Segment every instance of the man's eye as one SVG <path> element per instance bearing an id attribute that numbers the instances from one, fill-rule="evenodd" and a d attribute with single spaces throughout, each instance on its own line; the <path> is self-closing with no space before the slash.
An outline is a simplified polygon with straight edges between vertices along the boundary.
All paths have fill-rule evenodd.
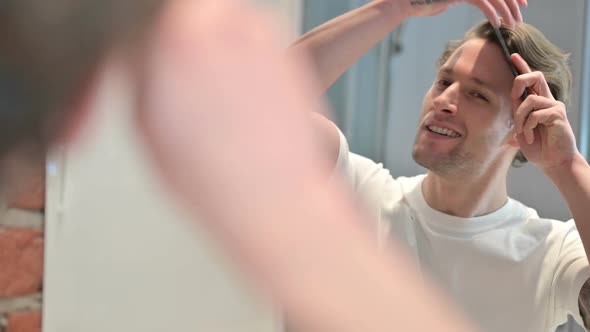
<path id="1" fill-rule="evenodd" d="M 446 88 L 447 87 L 451 85 L 452 84 L 449 80 L 443 79 L 441 79 L 437 81 L 437 85 L 440 87 Z"/>
<path id="2" fill-rule="evenodd" d="M 472 92 L 471 95 L 486 102 L 488 102 L 489 101 L 487 97 L 486 97 L 482 94 L 478 92 Z"/>

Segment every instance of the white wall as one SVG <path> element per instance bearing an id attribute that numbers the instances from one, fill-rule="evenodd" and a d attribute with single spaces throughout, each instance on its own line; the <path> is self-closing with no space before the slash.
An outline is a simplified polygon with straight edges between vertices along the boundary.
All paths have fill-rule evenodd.
<path id="1" fill-rule="evenodd" d="M 231 272 L 227 263 L 194 222 L 175 207 L 153 176 L 132 129 L 123 80 L 115 74 L 108 78 L 95 121 L 96 126 L 77 149 L 54 154 L 50 162 L 47 212 L 44 332 L 237 331 L 266 332 L 277 331 L 278 321 L 271 311 L 250 294 L 239 276 Z"/>
<path id="2" fill-rule="evenodd" d="M 482 13 L 466 5 L 460 5 L 437 17 L 410 19 L 403 27 L 403 52 L 391 61 L 392 86 L 391 105 L 387 133 L 386 154 L 385 163 L 394 175 L 413 175 L 425 171 L 411 159 L 411 149 L 414 139 L 423 96 L 429 87 L 435 74 L 435 62 L 448 39 L 460 39 L 468 28 L 483 19 Z M 570 0 L 566 3 L 549 0 L 530 1 L 530 6 L 524 12 L 525 20 L 540 28 L 549 38 L 561 48 L 571 53 L 574 80 L 573 103 L 568 110 L 571 122 L 577 134 L 579 130 L 579 105 L 581 86 L 580 77 L 583 52 L 585 0 Z M 528 166 L 512 171 L 509 177 L 509 189 L 511 196 L 537 209 L 542 216 L 561 219 L 571 218 L 567 207 L 556 189 L 544 175 L 534 166 Z"/>
<path id="3" fill-rule="evenodd" d="M 129 332 L 214 331 L 275 332 L 282 330 L 280 317 L 250 289 L 249 285 L 209 240 L 204 232 L 173 203 L 155 178 L 133 128 L 130 107 L 129 88 L 124 76 L 115 67 L 103 82 L 92 127 L 88 128 L 80 144 L 67 151 L 56 149 L 51 155 L 48 162 L 43 332 Z M 297 19 L 297 0 L 276 2 L 286 16 Z"/>

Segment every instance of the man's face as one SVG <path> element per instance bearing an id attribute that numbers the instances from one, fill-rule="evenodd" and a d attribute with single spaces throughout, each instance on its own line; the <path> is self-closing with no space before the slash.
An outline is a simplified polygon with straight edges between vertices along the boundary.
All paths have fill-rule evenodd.
<path id="1" fill-rule="evenodd" d="M 413 156 L 417 163 L 435 173 L 443 175 L 454 174 L 472 174 L 483 171 L 488 167 L 495 165 L 501 160 L 513 156 L 517 150 L 508 144 L 512 136 L 512 105 L 511 92 L 513 77 L 499 47 L 482 39 L 470 39 L 457 49 L 441 67 L 433 84 L 424 97 L 422 113 L 413 151 Z"/>

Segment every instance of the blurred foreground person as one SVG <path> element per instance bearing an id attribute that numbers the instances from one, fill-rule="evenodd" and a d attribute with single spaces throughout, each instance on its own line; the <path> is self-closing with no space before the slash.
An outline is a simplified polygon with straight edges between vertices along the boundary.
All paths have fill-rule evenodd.
<path id="1" fill-rule="evenodd" d="M 307 110 L 317 107 L 314 95 L 316 84 L 301 53 L 285 57 L 279 46 L 279 29 L 271 16 L 254 9 L 244 2 L 226 0 L 204 1 L 72 1 L 6 0 L 0 6 L 0 149 L 2 183 L 18 178 L 25 166 L 42 160 L 50 144 L 73 144 L 89 119 L 98 79 L 112 61 L 125 61 L 136 84 L 136 114 L 138 127 L 164 183 L 176 196 L 180 204 L 194 213 L 258 288 L 285 311 L 296 329 L 303 331 L 474 331 L 448 303 L 438 290 L 423 282 L 416 269 L 395 244 L 386 250 L 378 250 L 366 226 L 366 217 L 333 172 L 326 150 L 313 143 L 318 131 L 311 123 Z"/>

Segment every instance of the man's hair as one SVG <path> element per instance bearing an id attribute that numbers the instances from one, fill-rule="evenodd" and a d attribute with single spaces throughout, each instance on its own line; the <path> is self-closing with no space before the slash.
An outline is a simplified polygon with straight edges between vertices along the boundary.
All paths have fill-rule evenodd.
<path id="1" fill-rule="evenodd" d="M 0 5 L 0 160 L 8 153 L 26 146 L 27 150 L 42 153 L 50 140 L 54 138 L 62 128 L 64 120 L 73 107 L 69 105 L 83 90 L 103 58 L 116 43 L 128 41 L 139 32 L 146 30 L 148 24 L 152 22 L 165 0 L 50 0 L 1 0 Z"/>
<path id="2" fill-rule="evenodd" d="M 546 79 L 551 92 L 555 99 L 560 101 L 567 105 L 570 97 L 572 80 L 572 75 L 568 63 L 569 55 L 563 52 L 546 38 L 538 29 L 527 23 L 520 23 L 513 29 L 509 29 L 501 26 L 500 30 L 505 40 L 510 53 L 518 53 L 528 64 L 532 71 L 539 71 L 543 73 Z M 450 41 L 438 61 L 437 66 L 442 66 L 456 50 L 468 40 L 477 38 L 486 40 L 494 43 L 500 46 L 499 42 L 495 34 L 493 27 L 489 21 L 483 21 L 472 28 L 466 33 L 463 40 L 457 41 Z M 526 163 L 527 159 L 520 150 L 513 161 L 513 166 L 520 166 Z"/>

